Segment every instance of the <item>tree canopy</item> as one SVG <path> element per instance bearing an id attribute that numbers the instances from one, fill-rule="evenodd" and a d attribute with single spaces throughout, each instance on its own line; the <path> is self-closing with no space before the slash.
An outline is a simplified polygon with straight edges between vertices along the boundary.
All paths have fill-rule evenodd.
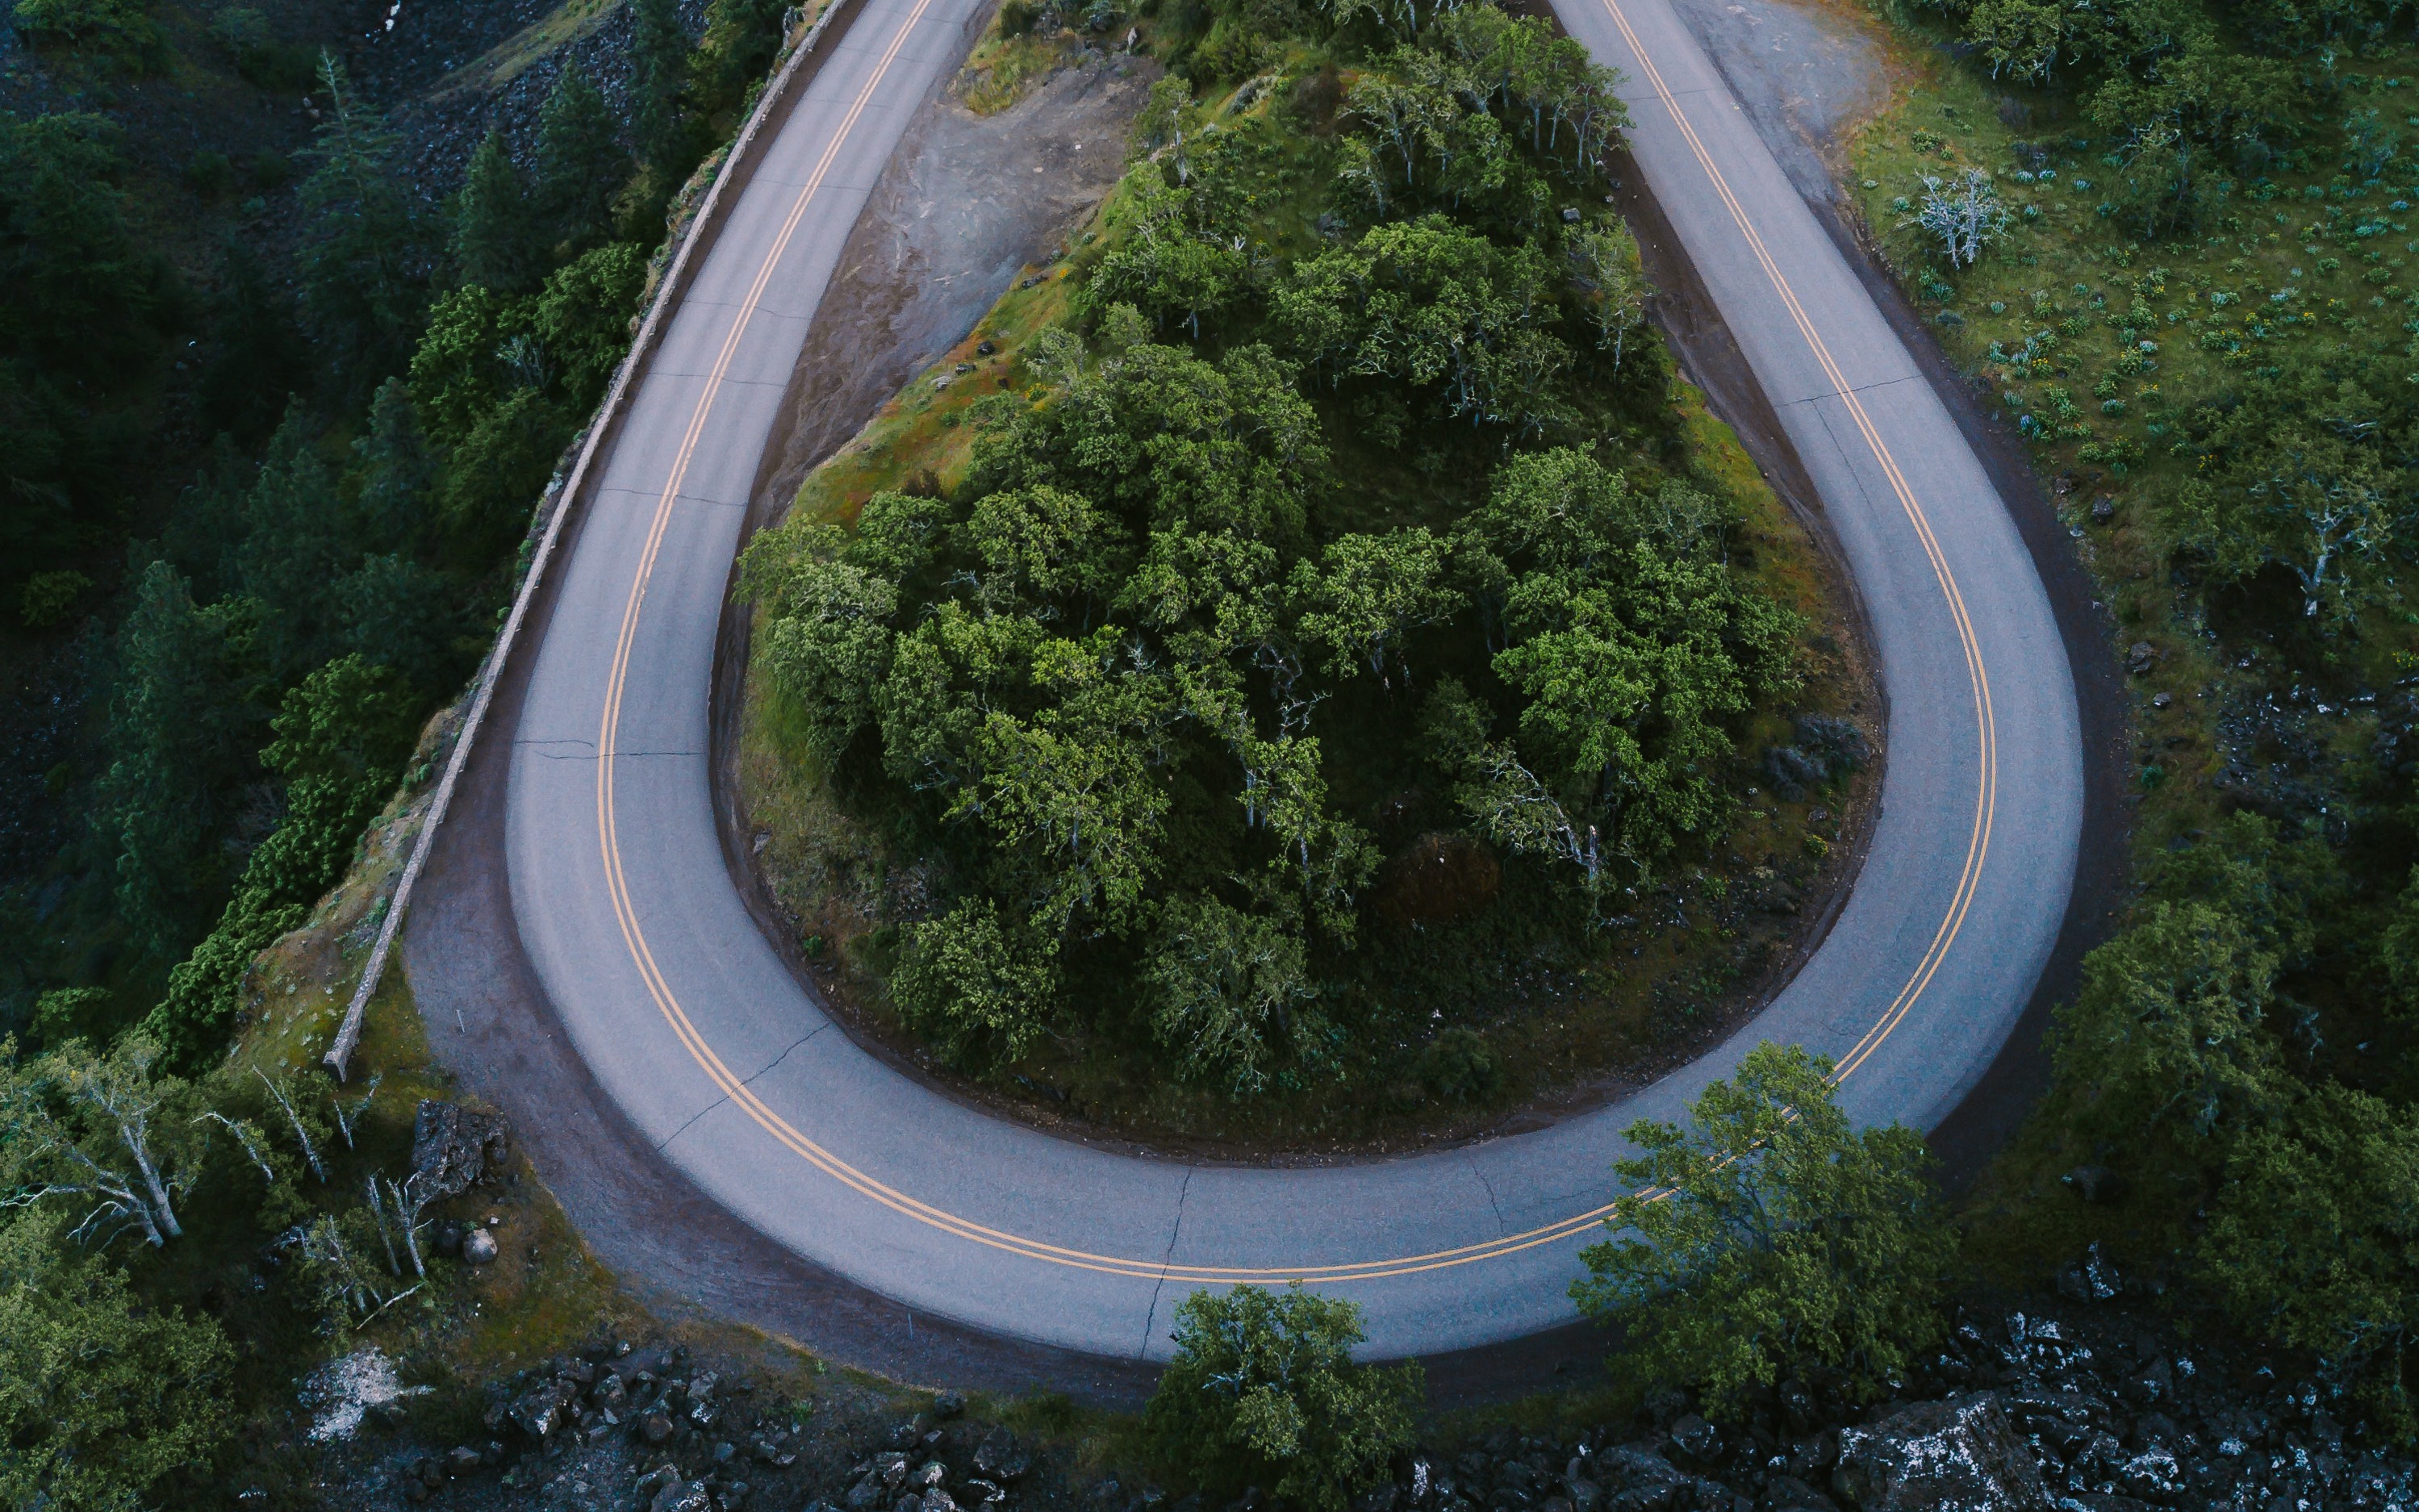
<path id="1" fill-rule="evenodd" d="M 1639 1120 L 1626 1134 L 1641 1153 L 1615 1164 L 1630 1193 L 1605 1222 L 1611 1237 L 1581 1253 L 1588 1273 L 1571 1290 L 1583 1313 L 1625 1328 L 1625 1347 L 1615 1365 L 1641 1383 L 1696 1383 L 1718 1409 L 1733 1413 L 1786 1373 L 1818 1365 L 1834 1372 L 1851 1396 L 1877 1396 L 1943 1329 L 1939 1305 L 1954 1247 L 1928 1174 L 1930 1158 L 1920 1134 L 1898 1125 L 1855 1130 L 1838 1103 L 1829 1061 L 1765 1041 L 1748 1053 L 1732 1080 L 1712 1082 L 1689 1105 L 1686 1124 Z"/>

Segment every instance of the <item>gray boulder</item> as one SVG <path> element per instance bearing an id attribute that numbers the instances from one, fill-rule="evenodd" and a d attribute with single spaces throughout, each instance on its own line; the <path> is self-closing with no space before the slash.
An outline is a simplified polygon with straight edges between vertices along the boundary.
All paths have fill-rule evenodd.
<path id="1" fill-rule="evenodd" d="M 1867 1427 L 1841 1432 L 1839 1462 L 1833 1473 L 1833 1491 L 1863 1512 L 2054 1512 L 2055 1504 L 2027 1446 L 2015 1432 L 1995 1393 L 1909 1405 Z"/>
<path id="2" fill-rule="evenodd" d="M 421 1191 L 443 1197 L 457 1196 L 486 1175 L 500 1174 L 509 1152 L 506 1120 L 501 1116 L 477 1113 L 445 1101 L 423 1100 L 415 1115 L 411 1170 Z"/>
<path id="3" fill-rule="evenodd" d="M 1006 1427 L 994 1427 L 978 1445 L 974 1458 L 975 1470 L 981 1475 L 998 1481 L 1012 1481 L 1024 1475 L 1030 1467 L 1030 1457 Z"/>

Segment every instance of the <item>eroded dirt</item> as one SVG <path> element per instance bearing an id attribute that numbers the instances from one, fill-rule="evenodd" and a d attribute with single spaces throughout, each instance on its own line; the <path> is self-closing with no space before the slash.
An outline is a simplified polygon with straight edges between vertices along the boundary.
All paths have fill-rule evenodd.
<path id="1" fill-rule="evenodd" d="M 1837 152 L 1850 127 L 1882 106 L 1887 99 L 1890 67 L 1867 21 L 1830 4 L 1789 4 L 1782 0 L 1672 0 L 1675 10 L 1702 44 L 1801 195 L 1816 204 L 1836 203 Z"/>
<path id="2" fill-rule="evenodd" d="M 1147 58 L 1087 54 L 1004 112 L 977 116 L 950 94 L 930 102 L 906 135 L 845 247 L 807 343 L 785 406 L 786 437 L 770 449 L 756 494 L 756 525 L 777 519 L 811 469 L 853 437 L 902 385 L 963 337 L 1025 265 L 1055 255 L 1063 234 L 1104 194 L 1123 167 L 1126 129 L 1162 69 Z"/>

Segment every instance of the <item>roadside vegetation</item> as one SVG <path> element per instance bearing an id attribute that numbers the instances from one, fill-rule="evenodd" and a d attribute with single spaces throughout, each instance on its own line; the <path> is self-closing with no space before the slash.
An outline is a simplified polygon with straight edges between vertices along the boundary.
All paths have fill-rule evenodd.
<path id="1" fill-rule="evenodd" d="M 331 52 L 275 40 L 255 11 L 222 9 L 207 49 L 188 57 L 140 4 L 20 0 L 9 18 L 40 82 L 102 108 L 0 118 L 0 262 L 14 293 L 0 304 L 0 564 L 12 668 L 50 657 L 90 716 L 45 779 L 44 801 L 85 815 L 57 854 L 14 856 L 0 895 L 0 1493 L 11 1504 L 108 1508 L 231 1502 L 230 1464 L 291 1505 L 314 1473 L 286 1424 L 295 1376 L 359 1336 L 376 1338 L 424 1381 L 524 1349 L 544 1352 L 626 1308 L 536 1190 L 444 1198 L 410 1165 L 419 1099 L 442 1095 L 399 982 L 376 1004 L 356 1086 L 331 1089 L 312 1067 L 375 917 L 367 911 L 453 730 L 441 714 L 474 670 L 522 569 L 534 512 L 620 363 L 669 242 L 782 44 L 782 7 L 716 0 L 694 40 L 670 0 L 633 0 L 628 119 L 576 65 L 562 68 L 521 154 L 491 133 L 441 203 L 422 192 L 405 142 Z M 106 112 L 125 83 L 162 75 L 306 98 L 315 126 L 270 237 L 235 233 L 197 256 L 186 182 L 162 182 Z M 486 1213 L 497 1240 L 569 1262 L 481 1272 L 435 1257 L 439 1231 Z M 193 159 L 203 209 L 243 179 L 273 192 L 284 159 L 238 171 L 209 152 Z M 136 441 L 166 415 L 209 438 L 196 455 Z M 239 213 L 254 229 L 277 215 L 262 196 Z"/>
<path id="2" fill-rule="evenodd" d="M 1127 175 L 1064 258 L 1024 280 L 946 363 L 808 482 L 789 521 L 749 548 L 741 580 L 758 613 L 745 777 L 776 884 L 808 947 L 866 1011 L 994 1088 L 1131 1128 L 1259 1142 L 1364 1138 L 1472 1120 L 1710 1030 L 1725 990 L 1755 979 L 1816 879 L 1868 741 L 1814 548 L 1674 371 L 1646 318 L 1635 244 L 1604 202 L 1603 161 L 1624 119 L 1608 74 L 1539 23 L 1476 4 L 1422 21 L 1303 12 L 1247 32 L 1153 33 L 1179 65 L 1135 126 Z M 1006 40 L 978 48 L 978 87 L 994 86 Z"/>
<path id="3" fill-rule="evenodd" d="M 1941 342 L 2028 445 L 2103 597 L 2134 690 L 2136 900 L 2057 1018 L 2052 1095 L 1982 1192 L 1969 1250 L 1987 1274 L 2012 1277 L 2071 1257 L 2088 1240 L 2176 1288 L 2187 1310 L 2312 1365 L 2322 1387 L 2385 1438 L 2410 1442 L 2419 1177 L 2408 1159 L 2419 1079 L 2412 1020 L 2419 810 L 2413 808 L 2419 609 L 2397 585 L 2419 545 L 2419 318 L 2411 202 L 2419 197 L 2419 64 L 2409 16 L 2391 5 L 2211 5 L 2149 0 L 2082 9 L 2020 0 L 1906 6 L 1895 17 L 1914 43 L 1949 42 L 1960 61 L 1918 60 L 1900 95 L 1849 149 L 1866 224 Z"/>

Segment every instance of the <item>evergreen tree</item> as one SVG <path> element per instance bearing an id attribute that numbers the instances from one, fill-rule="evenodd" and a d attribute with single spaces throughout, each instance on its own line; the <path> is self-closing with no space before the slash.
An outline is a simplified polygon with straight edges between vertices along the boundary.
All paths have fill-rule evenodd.
<path id="1" fill-rule="evenodd" d="M 694 150 L 688 106 L 691 44 L 679 17 L 676 0 L 634 0 L 633 65 L 639 100 L 637 125 L 639 148 L 658 196 L 668 197 L 691 168 Z"/>
<path id="2" fill-rule="evenodd" d="M 613 198 L 631 174 L 631 161 L 609 105 L 575 61 L 565 65 L 541 113 L 533 201 L 538 228 L 559 260 L 574 257 L 608 239 L 611 233 Z"/>
<path id="3" fill-rule="evenodd" d="M 507 293 L 520 293 L 533 284 L 541 264 L 528 194 L 520 173 L 500 131 L 491 130 L 472 157 L 454 207 L 454 224 L 449 252 L 460 281 Z"/>
<path id="4" fill-rule="evenodd" d="M 368 431 L 353 444 L 361 472 L 360 490 L 356 507 L 361 526 L 359 544 L 372 553 L 409 548 L 421 539 L 430 519 L 438 466 L 404 378 L 393 377 L 381 385 L 372 401 Z"/>
<path id="5" fill-rule="evenodd" d="M 107 743 L 112 759 L 101 779 L 96 824 L 101 843 L 116 858 L 118 908 L 137 947 L 173 958 L 200 929 L 223 880 L 217 841 L 226 795 L 246 772 L 255 722 L 237 657 L 239 618 L 227 609 L 196 607 L 184 579 L 166 562 L 153 562 L 138 578 L 133 607 L 119 633 L 117 685 L 111 702 Z"/>
<path id="6" fill-rule="evenodd" d="M 733 110 L 746 97 L 748 87 L 763 78 L 782 39 L 781 22 L 789 0 L 708 0 L 705 33 L 698 51 L 695 72 L 700 109 L 712 116 Z"/>
<path id="7" fill-rule="evenodd" d="M 203 420 L 211 429 L 230 433 L 245 444 L 255 444 L 274 427 L 291 396 L 310 386 L 307 361 L 289 300 L 273 285 L 259 255 L 244 238 L 229 235 L 222 248 L 219 283 L 196 391 Z"/>
<path id="8" fill-rule="evenodd" d="M 231 559 L 238 590 L 255 605 L 261 646 L 268 667 L 281 683 L 294 680 L 333 653 L 333 587 L 339 577 L 362 556 L 350 511 L 345 508 L 329 468 L 318 454 L 310 424 L 298 409 L 281 425 L 245 502 L 243 539 Z"/>
<path id="9" fill-rule="evenodd" d="M 397 139 L 377 113 L 357 97 L 339 62 L 323 54 L 319 78 L 331 103 L 310 152 L 319 164 L 300 189 L 307 227 L 299 256 L 306 307 L 331 347 L 331 369 L 363 391 L 401 368 L 408 358 L 420 317 L 423 276 L 420 224 L 392 168 Z"/>

